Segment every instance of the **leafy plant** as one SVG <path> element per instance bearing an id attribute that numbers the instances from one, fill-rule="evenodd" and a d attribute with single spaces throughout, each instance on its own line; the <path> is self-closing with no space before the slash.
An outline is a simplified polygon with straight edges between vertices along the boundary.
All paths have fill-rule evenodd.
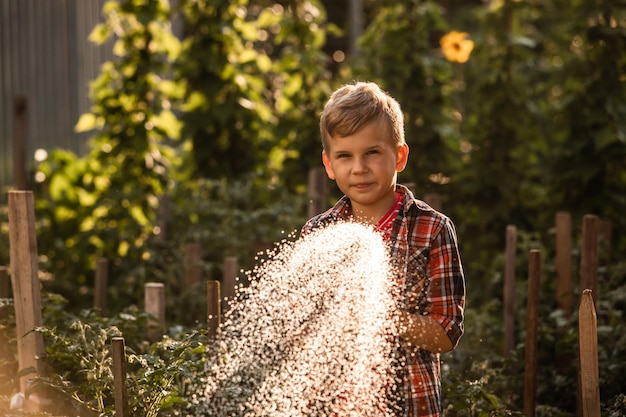
<path id="1" fill-rule="evenodd" d="M 208 359 L 207 354 L 207 339 L 204 331 L 199 331 L 182 334 L 178 340 L 166 337 L 161 341 L 152 346 L 146 354 L 140 355 L 132 354 L 128 356 L 130 375 L 128 383 L 131 388 L 129 395 L 129 410 L 133 415 L 152 416 L 179 415 L 181 411 L 193 409 L 195 404 L 195 396 L 202 392 L 203 373 Z"/>
<path id="2" fill-rule="evenodd" d="M 0 299 L 0 342 L 0 375 L 0 411 L 4 416 L 9 411 L 8 406 L 11 396 L 19 390 L 17 354 L 17 346 L 16 331 L 14 309 L 14 304 L 12 299 Z"/>
<path id="3" fill-rule="evenodd" d="M 163 336 L 163 340 L 150 344 L 146 338 L 149 316 L 132 308 L 108 318 L 102 317 L 92 310 L 82 310 L 77 317 L 65 310 L 66 299 L 49 294 L 44 312 L 45 321 L 44 326 L 33 330 L 43 333 L 46 347 L 41 359 L 46 369 L 33 380 L 31 390 L 44 390 L 47 399 L 55 399 L 49 412 L 75 414 L 89 416 L 114 415 L 114 409 L 111 341 L 112 337 L 124 337 L 126 345 L 128 405 L 132 415 L 152 416 L 163 415 L 186 407 L 186 395 L 192 386 L 197 390 L 197 381 L 206 361 L 206 340 L 205 331 L 196 331 Z"/>
<path id="4" fill-rule="evenodd" d="M 79 291 L 72 296 L 73 305 L 86 307 L 84 296 L 89 292 L 91 276 L 97 257 L 105 257 L 115 264 L 125 257 L 140 262 L 143 245 L 153 232 L 159 200 L 171 178 L 176 165 L 176 158 L 171 145 L 179 136 L 179 123 L 171 108 L 171 99 L 176 96 L 176 86 L 166 79 L 169 63 L 176 58 L 180 46 L 170 30 L 170 10 L 167 2 L 130 0 L 123 2 L 110 1 L 102 8 L 107 20 L 94 28 L 90 39 L 100 44 L 115 35 L 114 52 L 118 59 L 104 64 L 100 76 L 91 85 L 93 102 L 92 111 L 82 115 L 76 127 L 78 131 L 96 130 L 88 156 L 80 158 L 68 151 L 57 150 L 38 168 L 46 178 L 40 185 L 37 206 L 41 235 L 39 240 L 42 253 L 46 253 L 50 262 L 49 269 L 56 281 L 51 283 L 65 282 L 77 284 Z"/>

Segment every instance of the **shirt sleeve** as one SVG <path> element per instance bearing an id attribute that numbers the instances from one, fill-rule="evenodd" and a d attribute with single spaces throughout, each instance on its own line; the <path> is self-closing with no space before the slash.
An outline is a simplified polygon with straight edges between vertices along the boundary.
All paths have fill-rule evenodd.
<path id="1" fill-rule="evenodd" d="M 441 228 L 433 237 L 429 254 L 428 273 L 431 281 L 429 294 L 430 302 L 428 314 L 440 323 L 446 332 L 455 348 L 464 331 L 465 280 L 458 247 L 455 227 L 450 219 L 445 218 Z"/>

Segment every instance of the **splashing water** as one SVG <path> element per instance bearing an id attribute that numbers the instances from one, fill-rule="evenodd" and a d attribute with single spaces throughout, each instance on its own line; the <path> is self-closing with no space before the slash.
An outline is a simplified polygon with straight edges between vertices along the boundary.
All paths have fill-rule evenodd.
<path id="1" fill-rule="evenodd" d="M 391 269 L 382 236 L 370 227 L 352 222 L 341 222 L 317 230 L 297 241 L 284 243 L 248 273 L 251 285 L 239 288 L 221 327 L 218 344 L 213 352 L 215 360 L 209 370 L 205 399 L 211 416 L 283 416 L 287 417 L 306 416 L 392 416 L 386 401 L 389 386 L 394 329 Z"/>

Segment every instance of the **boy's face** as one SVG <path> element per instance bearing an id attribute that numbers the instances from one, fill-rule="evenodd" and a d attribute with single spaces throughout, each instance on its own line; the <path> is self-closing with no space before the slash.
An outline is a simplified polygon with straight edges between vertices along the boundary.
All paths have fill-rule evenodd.
<path id="1" fill-rule="evenodd" d="M 360 130 L 352 135 L 344 137 L 331 137 L 329 148 L 322 153 L 322 159 L 329 178 L 334 179 L 341 191 L 350 198 L 354 215 L 375 224 L 391 207 L 395 200 L 395 189 L 397 173 L 405 168 L 408 156 L 408 146 L 404 144 L 398 147 L 394 147 L 388 127 L 383 123 L 377 121 L 368 124 Z"/>

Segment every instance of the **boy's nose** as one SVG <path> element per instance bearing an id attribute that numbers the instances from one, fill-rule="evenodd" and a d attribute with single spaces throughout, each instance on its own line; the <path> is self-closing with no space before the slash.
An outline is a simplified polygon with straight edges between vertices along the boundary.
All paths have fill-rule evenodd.
<path id="1" fill-rule="evenodd" d="M 365 162 L 362 158 L 355 158 L 354 164 L 352 169 L 354 173 L 362 173 L 367 172 L 367 166 Z"/>

